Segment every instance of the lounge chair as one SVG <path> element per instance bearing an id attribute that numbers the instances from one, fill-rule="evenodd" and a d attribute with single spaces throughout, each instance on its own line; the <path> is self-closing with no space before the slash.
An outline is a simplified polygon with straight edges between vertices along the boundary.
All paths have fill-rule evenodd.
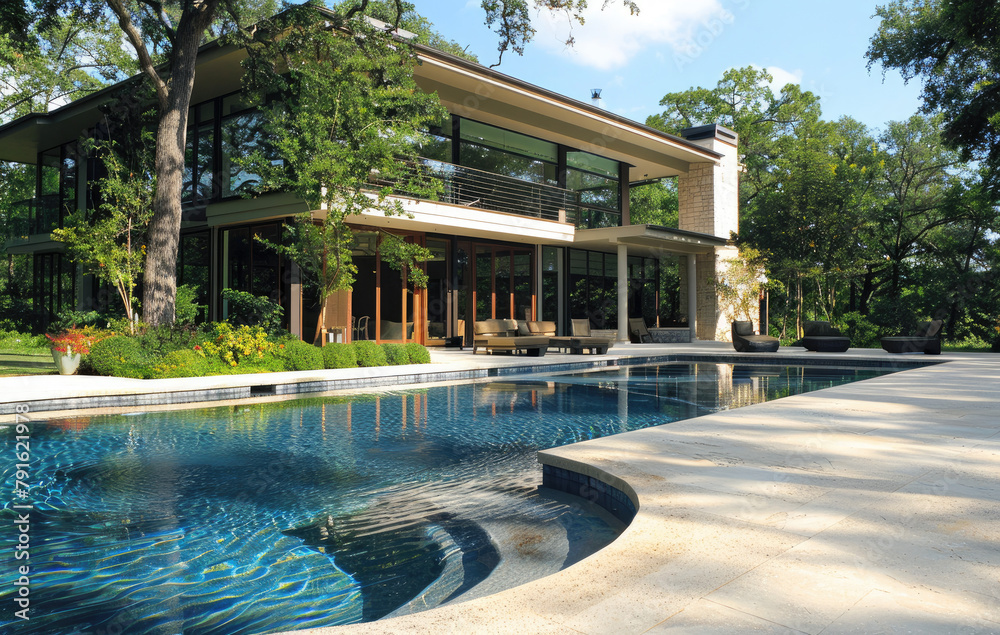
<path id="1" fill-rule="evenodd" d="M 653 339 L 646 326 L 643 318 L 628 318 L 629 337 L 631 343 L 652 343 Z"/>
<path id="2" fill-rule="evenodd" d="M 776 352 L 779 347 L 779 339 L 770 336 L 754 334 L 753 325 L 751 321 L 732 321 L 732 335 L 733 345 L 736 351 L 741 352 Z"/>
<path id="3" fill-rule="evenodd" d="M 491 319 L 474 322 L 473 354 L 481 348 L 491 354 L 495 352 L 523 353 L 530 356 L 543 356 L 549 347 L 549 337 L 518 335 L 518 326 L 517 321 L 508 319 Z"/>
<path id="4" fill-rule="evenodd" d="M 806 321 L 803 326 L 804 337 L 796 343 L 811 351 L 820 352 L 846 352 L 850 346 L 850 339 L 837 329 L 831 326 L 828 321 Z"/>
<path id="5" fill-rule="evenodd" d="M 916 332 L 913 336 L 900 336 L 884 337 L 880 339 L 882 348 L 891 354 L 923 352 L 925 354 L 941 354 L 940 332 L 943 325 L 943 320 L 921 321 Z"/>
<path id="6" fill-rule="evenodd" d="M 605 354 L 613 344 L 613 340 L 606 337 L 592 336 L 589 319 L 572 319 L 571 324 L 572 336 L 549 337 L 550 345 L 574 354 L 583 354 L 586 350 L 593 354 Z"/>

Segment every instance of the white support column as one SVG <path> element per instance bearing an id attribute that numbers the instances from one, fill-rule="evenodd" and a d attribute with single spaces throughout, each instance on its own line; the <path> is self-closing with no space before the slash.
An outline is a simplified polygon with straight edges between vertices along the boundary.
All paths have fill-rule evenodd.
<path id="1" fill-rule="evenodd" d="M 623 244 L 618 244 L 618 261 L 617 265 L 618 291 L 618 341 L 629 341 L 628 322 L 628 270 L 627 263 L 628 253 L 627 246 Z"/>
<path id="2" fill-rule="evenodd" d="M 697 256 L 693 254 L 687 254 L 687 261 L 688 310 L 688 320 L 690 332 L 690 338 L 692 342 L 697 341 Z"/>

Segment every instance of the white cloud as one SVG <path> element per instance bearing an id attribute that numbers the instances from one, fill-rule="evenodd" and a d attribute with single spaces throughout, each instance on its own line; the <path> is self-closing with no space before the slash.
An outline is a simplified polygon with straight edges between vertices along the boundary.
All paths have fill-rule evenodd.
<path id="1" fill-rule="evenodd" d="M 585 25 L 572 22 L 565 13 L 541 11 L 532 22 L 537 30 L 534 42 L 549 52 L 562 55 L 582 65 L 603 70 L 620 68 L 647 48 L 663 45 L 671 47 L 674 53 L 694 57 L 707 47 L 733 23 L 735 16 L 723 8 L 719 0 L 639 0 L 640 11 L 639 15 L 631 15 L 621 1 L 611 1 L 603 11 L 601 1 L 593 1 L 584 13 Z M 571 35 L 575 41 L 573 47 L 566 46 L 566 41 Z"/>
<path id="2" fill-rule="evenodd" d="M 772 82 L 768 85 L 775 96 L 779 96 L 782 89 L 786 84 L 801 84 L 803 76 L 803 72 L 800 68 L 794 71 L 789 71 L 776 66 L 769 66 L 764 69 L 773 77 Z M 756 68 L 760 69 L 761 67 L 757 65 L 752 65 Z"/>

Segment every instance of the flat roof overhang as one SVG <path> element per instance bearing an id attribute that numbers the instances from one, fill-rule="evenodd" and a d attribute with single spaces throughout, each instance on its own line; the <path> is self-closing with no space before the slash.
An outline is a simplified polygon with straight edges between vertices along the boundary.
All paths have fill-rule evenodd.
<path id="1" fill-rule="evenodd" d="M 420 48 L 421 65 L 415 69 L 415 77 L 422 90 L 437 93 L 443 105 L 455 114 L 544 139 L 630 164 L 629 181 L 636 181 L 674 176 L 688 172 L 692 163 L 717 163 L 722 155 L 681 138 L 670 135 L 595 107 L 543 89 L 461 59 Z"/>
<path id="2" fill-rule="evenodd" d="M 665 255 L 711 254 L 717 247 L 722 247 L 728 244 L 727 239 L 707 234 L 643 224 L 615 227 L 577 230 L 572 247 L 596 251 L 615 252 L 620 245 L 626 245 L 630 255 L 658 257 Z"/>

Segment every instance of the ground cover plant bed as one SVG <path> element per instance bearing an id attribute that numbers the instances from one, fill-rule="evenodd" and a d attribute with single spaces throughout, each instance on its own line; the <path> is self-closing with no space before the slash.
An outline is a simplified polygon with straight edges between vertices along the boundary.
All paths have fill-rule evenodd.
<path id="1" fill-rule="evenodd" d="M 137 328 L 135 333 L 88 329 L 86 333 L 90 344 L 80 366 L 80 373 L 130 378 L 148 379 L 331 369 L 394 364 L 429 363 L 430 358 L 426 348 L 418 344 L 378 344 L 368 341 L 346 344 L 330 344 L 323 348 L 316 347 L 288 333 L 270 333 L 260 326 L 219 322 L 193 326 L 177 327 Z M 61 341 L 78 335 L 82 329 L 70 329 L 66 332 L 51 336 L 52 341 Z"/>

